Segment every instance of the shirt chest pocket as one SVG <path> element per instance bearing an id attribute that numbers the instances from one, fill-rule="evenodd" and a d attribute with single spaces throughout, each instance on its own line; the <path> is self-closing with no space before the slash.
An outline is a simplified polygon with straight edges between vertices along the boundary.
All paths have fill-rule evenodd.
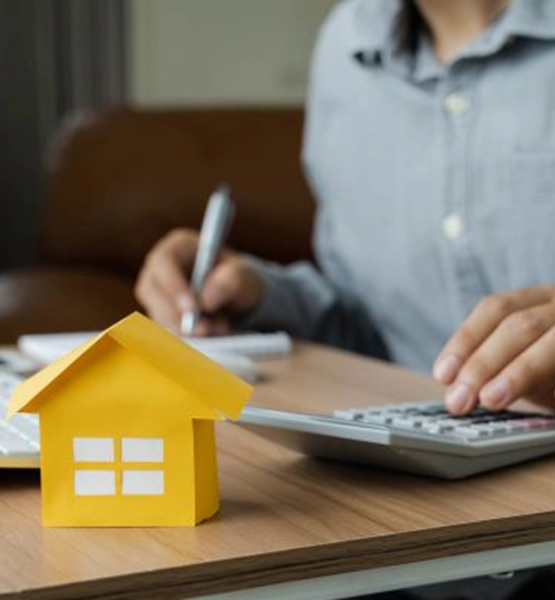
<path id="1" fill-rule="evenodd" d="M 509 158 L 505 181 L 509 184 L 504 188 L 508 196 L 505 201 L 508 206 L 508 229 L 506 238 L 509 274 L 509 279 L 513 288 L 551 283 L 555 283 L 555 151 L 549 152 L 519 152 Z"/>

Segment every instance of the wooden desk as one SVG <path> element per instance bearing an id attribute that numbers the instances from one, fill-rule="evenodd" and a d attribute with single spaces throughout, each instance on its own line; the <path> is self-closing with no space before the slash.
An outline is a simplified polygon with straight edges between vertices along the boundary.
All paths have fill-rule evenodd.
<path id="1" fill-rule="evenodd" d="M 555 555 L 555 460 L 548 459 L 459 482 L 438 481 L 345 465 L 313 461 L 265 441 L 229 423 L 222 423 L 218 430 L 222 507 L 220 515 L 195 529 L 43 529 L 40 522 L 40 501 L 37 474 L 0 472 L 0 597 L 35 598 L 186 598 L 209 594 L 211 598 L 320 598 L 332 598 L 533 565 L 548 564 Z M 336 407 L 438 395 L 439 388 L 424 377 L 352 355 L 309 345 L 299 345 L 292 358 L 265 364 L 267 380 L 259 386 L 254 400 L 268 406 L 327 411 Z"/>

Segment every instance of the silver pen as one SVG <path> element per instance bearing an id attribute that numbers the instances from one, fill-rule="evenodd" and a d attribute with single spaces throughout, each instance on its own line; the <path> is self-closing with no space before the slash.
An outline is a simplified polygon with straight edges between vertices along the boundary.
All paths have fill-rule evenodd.
<path id="1" fill-rule="evenodd" d="M 235 212 L 235 207 L 230 195 L 229 186 L 222 185 L 209 198 L 201 227 L 199 243 L 191 278 L 190 287 L 198 300 L 203 287 L 209 274 L 212 270 L 231 227 Z M 192 335 L 200 315 L 200 311 L 198 308 L 192 311 L 183 313 L 181 321 L 181 335 Z"/>

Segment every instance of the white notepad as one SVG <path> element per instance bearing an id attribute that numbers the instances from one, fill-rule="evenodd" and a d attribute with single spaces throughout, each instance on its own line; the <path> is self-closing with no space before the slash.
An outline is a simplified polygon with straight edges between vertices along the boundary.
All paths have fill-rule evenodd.
<path id="1" fill-rule="evenodd" d="M 284 332 L 274 333 L 249 333 L 207 338 L 183 337 L 185 341 L 214 360 L 247 380 L 255 381 L 258 370 L 252 359 L 274 358 L 288 355 L 292 350 L 292 338 Z M 20 352 L 43 365 L 49 364 L 91 339 L 99 333 L 89 332 L 60 333 L 52 334 L 30 334 L 21 336 L 18 340 L 18 347 Z"/>
<path id="2" fill-rule="evenodd" d="M 289 355 L 292 350 L 292 339 L 286 332 L 276 332 L 274 333 L 246 333 L 214 337 L 195 338 L 186 336 L 182 338 L 198 350 L 202 352 L 211 353 L 227 353 L 249 357 L 253 359 L 274 358 L 283 357 Z"/>

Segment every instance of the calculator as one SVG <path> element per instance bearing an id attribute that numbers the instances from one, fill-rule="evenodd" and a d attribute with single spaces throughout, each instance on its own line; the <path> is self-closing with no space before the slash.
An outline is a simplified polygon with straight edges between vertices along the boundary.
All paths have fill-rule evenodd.
<path id="1" fill-rule="evenodd" d="M 439 399 L 421 402 L 407 402 L 394 404 L 337 410 L 328 415 L 308 414 L 251 406 L 244 409 L 236 424 L 284 446 L 310 456 L 348 462 L 448 479 L 460 479 L 471 475 L 555 453 L 555 416 L 506 410 L 495 413 L 479 407 L 465 416 L 451 415 Z"/>

